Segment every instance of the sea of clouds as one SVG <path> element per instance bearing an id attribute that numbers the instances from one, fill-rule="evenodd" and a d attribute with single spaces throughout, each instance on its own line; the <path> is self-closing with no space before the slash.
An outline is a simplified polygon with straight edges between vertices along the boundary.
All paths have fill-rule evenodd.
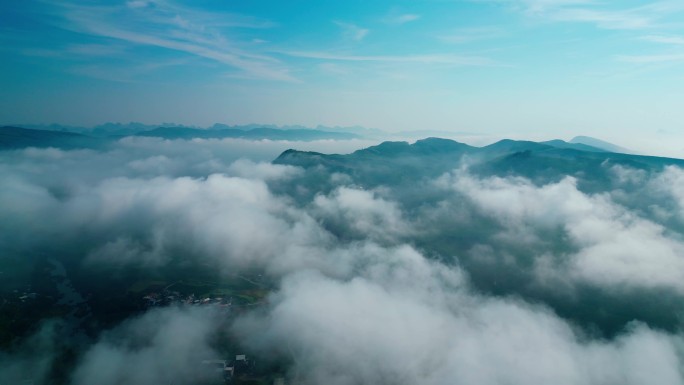
<path id="1" fill-rule="evenodd" d="M 522 177 L 477 177 L 456 164 L 453 171 L 422 184 L 409 205 L 393 186 L 361 187 L 348 175 L 330 172 L 326 185 L 333 187 L 305 202 L 280 192 L 283 185 L 312 189 L 298 184 L 307 169 L 269 163 L 282 151 L 290 147 L 327 153 L 346 153 L 371 144 L 363 141 L 288 142 L 228 140 L 169 140 L 125 138 L 105 151 L 84 150 L 30 149 L 0 152 L 0 247 L 13 257 L 31 258 L 33 254 L 69 249 L 69 255 L 56 256 L 107 269 L 128 266 L 153 269 L 176 263 L 181 256 L 226 273 L 257 268 L 276 283 L 266 303 L 226 326 L 219 314 L 203 308 L 155 308 L 107 330 L 83 348 L 68 379 L 73 384 L 124 384 L 181 383 L 194 379 L 198 357 L 212 356 L 214 335 L 226 329 L 240 337 L 242 343 L 264 359 L 288 362 L 288 381 L 300 384 L 684 384 L 684 342 L 680 319 L 684 289 L 684 170 L 670 167 L 653 174 L 612 165 L 613 187 L 605 193 L 582 192 L 573 176 L 540 186 Z M 60 336 L 54 331 L 59 320 L 50 320 L 14 349 L 0 353 L 0 383 L 15 383 L 30 371 L 38 383 L 51 384 L 48 374 Z M 606 311 L 626 313 L 607 330 L 601 323 Z"/>

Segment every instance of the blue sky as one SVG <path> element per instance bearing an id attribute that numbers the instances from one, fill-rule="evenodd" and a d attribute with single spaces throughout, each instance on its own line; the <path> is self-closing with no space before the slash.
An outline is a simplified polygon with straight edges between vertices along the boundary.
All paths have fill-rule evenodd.
<path id="1" fill-rule="evenodd" d="M 591 135 L 628 145 L 648 142 L 651 147 L 673 145 L 684 126 L 684 1 L 505 0 L 317 1 L 134 0 L 128 1 L 43 1 L 25 0 L 0 2 L 0 51 L 3 57 L 0 75 L 0 123 L 51 123 L 92 125 L 109 121 L 171 122 L 204 126 L 219 122 L 231 124 L 260 123 L 318 125 L 360 125 L 393 131 L 429 129 L 472 132 L 537 139 Z"/>

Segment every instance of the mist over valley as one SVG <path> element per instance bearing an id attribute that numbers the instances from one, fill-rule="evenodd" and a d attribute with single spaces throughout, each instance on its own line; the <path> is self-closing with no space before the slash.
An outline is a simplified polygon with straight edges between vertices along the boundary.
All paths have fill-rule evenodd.
<path id="1" fill-rule="evenodd" d="M 171 139 L 131 136 L 113 140 L 107 145 L 74 149 L 23 147 L 0 151 L 1 194 L 2 354 L 0 369 L 2 383 L 71 384 L 119 384 L 232 382 L 239 383 L 474 383 L 681 383 L 683 268 L 683 160 L 617 153 L 580 143 L 503 140 L 483 147 L 437 138 L 367 145 L 359 138 L 301 142 L 236 138 Z M 222 362 L 231 370 L 207 377 L 213 361 Z"/>

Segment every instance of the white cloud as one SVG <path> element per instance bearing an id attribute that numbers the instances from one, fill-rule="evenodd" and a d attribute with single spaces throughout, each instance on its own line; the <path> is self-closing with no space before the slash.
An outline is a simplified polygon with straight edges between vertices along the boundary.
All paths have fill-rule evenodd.
<path id="1" fill-rule="evenodd" d="M 310 51 L 289 51 L 281 53 L 291 56 L 313 59 L 341 61 L 362 62 L 384 62 L 389 63 L 438 65 L 442 64 L 446 65 L 467 66 L 494 66 L 499 64 L 489 58 L 478 56 L 468 56 L 452 54 L 435 54 L 413 55 L 403 55 L 397 56 L 387 55 L 347 55 L 335 53 Z"/>
<path id="2" fill-rule="evenodd" d="M 172 308 L 154 309 L 137 318 L 129 319 L 114 329 L 103 334 L 98 342 L 88 349 L 79 360 L 79 364 L 73 375 L 72 385 L 99 383 L 103 385 L 126 383 L 131 384 L 172 383 L 193 381 L 203 374 L 202 360 L 213 359 L 219 355 L 211 346 L 210 336 L 218 329 L 220 319 L 208 309 L 195 307 L 182 309 Z"/>
<path id="3" fill-rule="evenodd" d="M 507 2 L 511 3 L 516 4 L 524 8 L 525 11 L 531 13 L 542 13 L 551 10 L 569 6 L 588 5 L 596 2 L 593 0 L 510 0 Z"/>
<path id="4" fill-rule="evenodd" d="M 556 257 L 555 267 L 560 281 L 565 277 L 611 290 L 642 288 L 666 288 L 684 295 L 684 244 L 675 237 L 671 237 L 665 227 L 642 217 L 612 201 L 609 195 L 587 195 L 578 190 L 574 178 L 566 178 L 559 182 L 538 187 L 525 179 L 501 178 L 476 179 L 460 173 L 440 183 L 446 183 L 465 195 L 482 210 L 504 226 L 500 239 L 508 240 L 511 245 L 527 242 L 533 251 L 543 240 L 536 235 L 541 228 L 549 232 L 560 227 L 576 250 Z M 551 272 L 548 267 L 548 255 L 536 255 L 542 265 L 540 272 Z"/>
<path id="5" fill-rule="evenodd" d="M 374 192 L 344 187 L 340 187 L 328 196 L 318 194 L 313 201 L 315 212 L 323 221 L 345 230 L 362 239 L 366 238 L 371 240 L 390 241 L 410 233 L 410 227 L 404 219 L 400 210 L 396 203 L 384 199 L 378 196 Z"/>
<path id="6" fill-rule="evenodd" d="M 639 13 L 628 11 L 611 11 L 587 9 L 562 9 L 553 13 L 552 18 L 559 21 L 577 22 L 594 23 L 598 28 L 611 29 L 644 29 L 652 26 L 654 21 L 652 17 L 645 16 Z"/>
<path id="7" fill-rule="evenodd" d="M 86 6 L 69 3 L 59 4 L 56 9 L 63 19 L 62 23 L 66 28 L 96 36 L 116 39 L 132 46 L 140 45 L 158 47 L 218 62 L 240 71 L 246 76 L 264 79 L 284 81 L 295 81 L 288 68 L 273 57 L 244 50 L 224 34 L 223 29 L 232 27 L 251 28 L 267 28 L 273 25 L 269 22 L 231 14 L 216 14 L 194 10 L 163 1 L 152 2 L 140 1 L 131 1 L 124 7 L 102 6 L 92 5 Z M 120 23 L 120 19 L 126 19 L 128 23 Z"/>
<path id="8" fill-rule="evenodd" d="M 483 27 L 481 28 L 476 28 L 460 29 L 450 33 L 438 36 L 439 39 L 447 43 L 459 44 L 496 38 L 502 36 L 503 32 L 497 28 L 487 27 Z"/>
<path id="9" fill-rule="evenodd" d="M 249 179 L 255 179 L 268 181 L 273 180 L 280 180 L 289 179 L 295 176 L 302 174 L 304 170 L 293 166 L 285 165 L 276 165 L 264 162 L 256 163 L 247 159 L 239 159 L 231 164 L 227 170 L 229 174 Z"/>
<path id="10" fill-rule="evenodd" d="M 681 62 L 684 61 L 684 54 L 674 53 L 676 54 L 667 54 L 645 55 L 622 55 L 616 56 L 617 60 L 630 63 L 643 64 L 673 63 Z"/>
<path id="11" fill-rule="evenodd" d="M 524 272 L 539 280 L 545 292 L 563 292 L 565 283 L 588 285 L 627 303 L 651 288 L 679 299 L 684 292 L 684 245 L 676 228 L 649 219 L 646 212 L 627 204 L 634 194 L 652 196 L 684 221 L 684 171 L 673 167 L 654 175 L 622 167 L 609 169 L 619 191 L 596 194 L 583 193 L 574 177 L 539 186 L 524 178 L 478 178 L 458 170 L 435 181 L 398 190 L 391 185 L 367 191 L 353 185 L 356 173 L 336 174 L 315 167 L 313 184 L 324 191 L 303 202 L 276 187 L 310 187 L 297 177 L 310 176 L 300 168 L 260 162 L 295 144 L 288 142 L 221 140 L 171 141 L 130 137 L 101 152 L 30 149 L 0 153 L 0 238 L 17 251 L 48 249 L 61 242 L 76 245 L 90 264 L 159 265 L 178 258 L 232 274 L 243 267 L 257 267 L 269 275 L 276 288 L 265 303 L 252 313 L 244 313 L 235 326 L 236 336 L 249 348 L 289 365 L 292 383 L 311 384 L 579 384 L 682 384 L 683 343 L 681 333 L 660 331 L 640 323 L 620 324 L 614 334 L 596 338 L 593 330 L 594 312 L 611 311 L 613 303 L 592 302 L 587 323 L 567 321 L 534 297 L 527 303 L 529 291 L 517 289 L 495 296 L 475 288 L 476 275 L 469 272 L 468 252 L 488 260 L 496 273 L 516 263 L 515 249 L 522 249 L 532 260 Z M 201 360 L 216 355 L 211 342 L 217 331 L 225 332 L 213 313 L 194 307 L 157 309 L 129 320 L 98 337 L 82 354 L 72 377 L 74 385 L 191 381 Z M 0 379 L 6 372 L 23 373 L 33 364 L 30 359 L 7 360 L 0 354 Z M 297 143 L 300 147 L 336 149 L 340 142 Z M 568 301 L 561 304 L 580 314 L 577 303 Z M 36 354 L 36 369 L 44 361 L 52 358 Z M 652 310 L 630 309 L 639 316 Z M 559 245 L 546 238 L 558 234 Z M 435 232 L 444 238 L 430 239 Z"/>
<path id="12" fill-rule="evenodd" d="M 675 204 L 671 213 L 678 216 L 684 222 L 684 172 L 681 168 L 670 166 L 665 168 L 665 170 L 650 181 L 649 182 L 650 193 L 657 197 L 662 197 L 664 196 L 673 199 Z"/>
<path id="13" fill-rule="evenodd" d="M 154 4 L 155 3 L 151 1 L 141 0 L 134 0 L 132 1 L 128 1 L 127 0 L 126 5 L 131 8 L 144 8 L 150 6 Z"/>
<path id="14" fill-rule="evenodd" d="M 14 246 L 53 242 L 56 234 L 66 237 L 74 236 L 78 227 L 90 222 L 89 234 L 98 240 L 78 243 L 89 251 L 91 262 L 106 262 L 115 264 L 164 264 L 181 249 L 193 254 L 201 253 L 205 261 L 228 268 L 253 263 L 264 266 L 277 259 L 273 265 L 273 274 L 301 267 L 300 258 L 316 259 L 327 245 L 327 235 L 310 216 L 288 205 L 288 200 L 273 196 L 265 182 L 283 182 L 302 173 L 302 169 L 262 162 L 274 159 L 279 153 L 294 146 L 305 148 L 325 148 L 337 152 L 347 152 L 366 144 L 359 140 L 344 144 L 334 141 L 316 141 L 307 143 L 234 140 L 167 141 L 148 138 L 129 138 L 114 145 L 111 150 L 102 152 L 35 149 L 0 153 L 0 170 L 5 186 L 0 192 L 1 242 L 11 238 Z M 32 232 L 22 231 L 31 226 Z"/>
<path id="15" fill-rule="evenodd" d="M 504 3 L 512 4 L 519 9 L 531 16 L 552 21 L 588 23 L 594 24 L 597 28 L 623 30 L 636 30 L 653 28 L 659 26 L 663 20 L 675 13 L 681 12 L 684 8 L 681 3 L 669 1 L 661 1 L 635 6 L 608 3 L 591 0 L 503 0 Z"/>
<path id="16" fill-rule="evenodd" d="M 342 29 L 344 37 L 351 40 L 357 41 L 361 41 L 367 36 L 370 31 L 369 29 L 360 27 L 355 24 L 342 22 L 338 21 L 334 21 L 335 24 Z"/>
<path id="17" fill-rule="evenodd" d="M 680 45 L 684 45 L 684 37 L 680 36 L 664 35 L 647 35 L 640 38 L 641 40 L 651 42 L 663 44 Z"/>
<path id="18" fill-rule="evenodd" d="M 401 14 L 390 16 L 386 17 L 384 21 L 390 24 L 399 24 L 399 25 L 418 20 L 421 16 L 418 14 L 405 13 L 407 14 Z"/>
<path id="19" fill-rule="evenodd" d="M 271 309 L 267 314 L 245 317 L 237 326 L 239 332 L 253 335 L 252 345 L 266 352 L 279 352 L 293 361 L 292 381 L 307 384 L 321 383 L 340 384 L 499 384 L 504 382 L 508 384 L 638 384 L 644 381 L 659 384 L 683 384 L 679 369 L 680 339 L 653 331 L 642 325 L 635 325 L 613 341 L 585 341 L 567 324 L 546 309 L 511 300 L 479 297 L 464 290 L 463 281 L 443 275 L 446 267 L 425 261 L 419 256 L 404 258 L 400 252 L 376 257 L 377 265 L 367 266 L 367 272 L 379 267 L 393 266 L 380 272 L 366 273 L 345 282 L 310 273 L 291 276 L 286 279 L 281 290 L 271 297 Z"/>

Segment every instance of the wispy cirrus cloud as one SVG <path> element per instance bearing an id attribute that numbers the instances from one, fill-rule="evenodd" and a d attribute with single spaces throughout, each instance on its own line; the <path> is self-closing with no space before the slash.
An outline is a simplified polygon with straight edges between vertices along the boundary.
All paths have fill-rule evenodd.
<path id="1" fill-rule="evenodd" d="M 405 55 L 364 55 L 344 54 L 332 52 L 312 51 L 286 51 L 281 53 L 288 56 L 310 59 L 315 59 L 333 61 L 364 62 L 383 62 L 388 63 L 419 64 L 434 65 L 439 64 L 444 65 L 467 66 L 494 66 L 498 64 L 491 59 L 486 57 L 449 54 L 427 54 Z"/>
<path id="2" fill-rule="evenodd" d="M 662 65 L 684 63 L 684 52 L 681 47 L 684 47 L 684 37 L 677 35 L 645 35 L 637 38 L 638 40 L 667 47 L 666 50 L 656 53 L 620 55 L 616 56 L 616 60 L 627 63 L 647 65 Z"/>
<path id="3" fill-rule="evenodd" d="M 118 57 L 126 53 L 126 47 L 119 44 L 82 44 L 69 44 L 65 46 L 57 48 L 28 48 L 21 51 L 23 55 L 29 56 L 78 60 L 81 59 L 99 57 Z"/>
<path id="4" fill-rule="evenodd" d="M 437 37 L 440 41 L 453 44 L 460 44 L 497 38 L 506 34 L 498 28 L 490 27 L 479 27 L 477 28 L 470 28 L 460 29 L 447 33 L 442 34 Z"/>
<path id="5" fill-rule="evenodd" d="M 95 56 L 107 56 L 105 57 L 117 56 L 124 53 L 126 49 L 123 45 L 113 44 L 72 44 L 66 47 L 66 53 L 72 55 L 80 55 L 92 57 Z"/>
<path id="6" fill-rule="evenodd" d="M 663 44 L 680 45 L 684 45 L 684 36 L 664 35 L 646 35 L 648 36 L 643 36 L 639 39 L 644 41 Z"/>
<path id="7" fill-rule="evenodd" d="M 623 62 L 639 64 L 652 64 L 675 63 L 679 63 L 684 62 L 684 53 L 675 53 L 673 54 L 666 54 L 644 55 L 623 55 L 617 56 L 617 60 Z"/>
<path id="8" fill-rule="evenodd" d="M 355 24 L 351 23 L 344 22 L 338 21 L 333 21 L 334 24 L 341 28 L 343 36 L 348 39 L 356 41 L 360 41 L 364 39 L 368 34 L 371 31 L 367 28 L 363 28 Z"/>
<path id="9" fill-rule="evenodd" d="M 141 8 L 149 6 L 154 2 L 142 0 L 131 0 L 133 1 L 128 1 L 127 0 L 126 5 L 131 8 Z"/>
<path id="10" fill-rule="evenodd" d="M 600 28 L 621 30 L 624 29 L 643 29 L 652 26 L 654 21 L 653 17 L 629 10 L 625 11 L 612 11 L 574 8 L 572 9 L 564 9 L 556 11 L 552 16 L 555 20 L 561 21 L 574 22 L 591 23 Z"/>
<path id="11" fill-rule="evenodd" d="M 421 18 L 421 15 L 413 13 L 405 13 L 403 14 L 398 14 L 389 16 L 384 19 L 385 22 L 389 24 L 395 24 L 399 25 L 414 21 L 415 21 Z"/>
<path id="12" fill-rule="evenodd" d="M 509 0 L 499 1 L 495 0 L 495 2 L 510 4 L 527 15 L 544 19 L 555 22 L 567 22 L 590 23 L 601 29 L 624 30 L 634 30 L 654 28 L 661 26 L 667 18 L 673 14 L 684 11 L 684 3 L 675 1 L 667 1 L 648 2 L 641 5 L 630 5 L 620 4 L 616 2 L 610 3 L 593 0 Z"/>
<path id="13" fill-rule="evenodd" d="M 91 64 L 78 64 L 72 67 L 69 72 L 76 75 L 85 76 L 96 79 L 122 83 L 141 83 L 139 79 L 144 78 L 149 74 L 161 69 L 172 67 L 181 67 L 194 64 L 195 59 L 191 57 L 189 58 L 180 58 L 163 61 L 159 60 L 152 62 L 145 62 L 145 61 L 133 63 L 125 67 L 105 67 L 101 65 Z M 143 82 L 148 83 L 149 79 Z"/>
<path id="14" fill-rule="evenodd" d="M 504 0 L 501 2 L 513 4 L 517 8 L 531 14 L 547 12 L 551 10 L 571 6 L 586 5 L 596 2 L 592 0 Z"/>
<path id="15" fill-rule="evenodd" d="M 232 37 L 231 30 L 238 28 L 269 28 L 275 25 L 271 22 L 241 15 L 200 11 L 162 0 L 148 1 L 134 0 L 119 6 L 89 5 L 82 5 L 74 3 L 52 3 L 59 24 L 62 28 L 100 38 L 113 39 L 130 46 L 145 46 L 161 48 L 217 62 L 238 71 L 245 77 L 282 81 L 296 81 L 284 64 L 272 57 L 245 49 L 249 43 Z"/>

